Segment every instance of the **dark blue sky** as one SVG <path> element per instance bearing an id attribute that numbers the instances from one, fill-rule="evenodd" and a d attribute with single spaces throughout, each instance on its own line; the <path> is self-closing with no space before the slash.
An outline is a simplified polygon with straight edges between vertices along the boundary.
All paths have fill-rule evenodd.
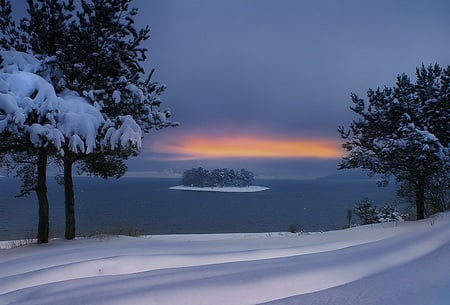
<path id="1" fill-rule="evenodd" d="M 348 106 L 350 92 L 365 93 L 367 88 L 392 84 L 397 74 L 404 72 L 412 74 L 417 65 L 437 62 L 445 65 L 449 63 L 450 2 L 446 1 L 263 1 L 149 1 L 142 0 L 134 2 L 140 9 L 140 21 L 150 25 L 153 34 L 149 42 L 150 55 L 149 65 L 156 68 L 156 77 L 169 86 L 164 100 L 173 108 L 175 116 L 187 128 L 201 128 L 200 123 L 212 123 L 216 126 L 234 124 L 292 133 L 298 135 L 308 134 L 334 136 L 337 124 L 347 123 L 349 118 Z"/>
<path id="2" fill-rule="evenodd" d="M 260 175 L 291 176 L 317 176 L 333 172 L 339 159 L 291 158 L 272 158 L 268 160 L 241 158 L 200 158 L 181 156 L 176 149 L 177 143 L 184 143 L 187 138 L 198 137 L 229 139 L 241 135 L 264 139 L 289 139 L 293 141 L 312 139 L 335 142 L 339 140 L 336 130 L 339 125 L 348 125 L 353 117 L 349 108 L 351 91 L 363 96 L 368 88 L 393 84 L 397 74 L 405 72 L 412 77 L 416 66 L 438 62 L 442 66 L 450 65 L 450 2 L 446 0 L 412 1 L 379 0 L 373 1 L 345 1 L 319 0 L 315 1 L 221 0 L 166 0 L 162 1 L 136 0 L 132 3 L 139 9 L 138 24 L 151 26 L 151 37 L 147 44 L 149 49 L 147 69 L 156 68 L 155 79 L 169 87 L 163 97 L 164 105 L 172 109 L 174 119 L 182 124 L 176 128 L 154 132 L 146 136 L 142 155 L 130 162 L 130 171 L 160 171 L 165 169 L 179 171 L 194 166 L 216 167 L 223 166 L 246 167 Z M 160 147 L 170 147 L 174 149 L 168 154 Z"/>
<path id="3" fill-rule="evenodd" d="M 320 138 L 338 140 L 337 126 L 349 124 L 353 116 L 349 108 L 351 91 L 364 96 L 368 88 L 393 84 L 398 73 L 404 73 L 413 76 L 416 67 L 422 64 L 438 63 L 444 66 L 450 64 L 450 17 L 450 1 L 333 1 L 329 0 L 309 1 L 185 1 L 181 0 L 157 1 L 135 1 L 140 10 L 140 22 L 150 24 L 152 36 L 149 42 L 149 65 L 156 68 L 156 78 L 169 86 L 163 101 L 172 108 L 175 120 L 181 123 L 180 127 L 147 135 L 145 142 L 147 148 L 140 159 L 155 159 L 157 142 L 181 141 L 188 134 L 210 134 L 232 138 L 241 133 L 271 137 Z M 180 168 L 204 164 L 212 166 L 226 164 L 248 166 L 262 175 L 300 176 L 312 176 L 334 171 L 338 160 L 315 160 L 300 158 L 277 160 L 243 160 L 171 161 L 166 164 L 163 156 L 148 164 L 155 168 Z"/>

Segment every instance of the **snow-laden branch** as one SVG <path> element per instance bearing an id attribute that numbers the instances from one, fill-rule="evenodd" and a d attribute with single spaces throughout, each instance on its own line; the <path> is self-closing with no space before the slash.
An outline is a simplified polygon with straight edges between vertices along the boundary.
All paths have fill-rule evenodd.
<path id="1" fill-rule="evenodd" d="M 7 132 L 15 134 L 23 133 L 35 147 L 47 147 L 51 145 L 63 156 L 66 150 L 75 153 L 91 153 L 95 150 L 126 148 L 140 149 L 141 145 L 142 133 L 141 129 L 131 116 L 121 116 L 117 123 L 113 124 L 110 120 L 106 121 L 100 111 L 95 107 L 89 104 L 86 98 L 80 96 L 75 92 L 68 90 L 63 91 L 60 95 L 56 94 L 52 85 L 43 78 L 35 73 L 41 69 L 41 63 L 29 54 L 12 51 L 4 51 L 0 53 L 4 59 L 0 74 L 0 132 Z"/>
<path id="2" fill-rule="evenodd" d="M 142 145 L 141 138 L 142 140 L 142 133 L 141 129 L 131 116 L 120 116 L 119 120 L 122 124 L 117 128 L 108 121 L 108 124 L 105 125 L 105 129 L 106 133 L 102 142 L 103 146 L 114 150 L 120 147 L 128 147 L 138 149 L 140 149 Z"/>
<path id="3" fill-rule="evenodd" d="M 11 51 L 0 51 L 0 55 L 3 60 L 1 70 L 4 73 L 12 73 L 20 71 L 25 72 L 36 73 L 43 69 L 41 62 L 33 56 L 29 54 L 21 52 Z"/>

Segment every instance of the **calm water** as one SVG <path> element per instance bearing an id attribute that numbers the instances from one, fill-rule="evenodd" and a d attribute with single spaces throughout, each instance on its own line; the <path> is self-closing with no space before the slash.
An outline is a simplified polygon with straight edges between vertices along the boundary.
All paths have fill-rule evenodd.
<path id="1" fill-rule="evenodd" d="M 253 232 L 287 231 L 290 224 L 294 224 L 306 231 L 315 231 L 341 229 L 346 222 L 346 210 L 353 207 L 356 202 L 364 197 L 368 197 L 380 205 L 395 200 L 393 188 L 378 188 L 374 181 L 364 180 L 261 180 L 254 183 L 256 185 L 269 186 L 270 190 L 254 193 L 227 193 L 193 192 L 169 190 L 168 187 L 180 184 L 178 179 L 122 178 L 118 180 L 105 180 L 84 177 L 75 179 L 77 235 L 90 235 L 97 232 L 126 234 L 135 230 L 145 234 L 198 233 Z M 0 240 L 35 237 L 38 207 L 35 193 L 26 198 L 13 198 L 18 191 L 19 181 L 11 178 L 0 178 Z M 64 200 L 62 187 L 56 184 L 53 178 L 49 178 L 49 197 L 51 209 L 51 237 L 64 235 Z"/>

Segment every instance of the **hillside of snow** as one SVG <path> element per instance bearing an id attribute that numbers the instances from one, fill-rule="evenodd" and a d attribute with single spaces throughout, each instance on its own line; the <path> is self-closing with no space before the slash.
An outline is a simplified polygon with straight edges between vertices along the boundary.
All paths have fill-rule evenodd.
<path id="1" fill-rule="evenodd" d="M 0 304 L 72 305 L 159 304 L 207 305 L 218 304 L 357 304 L 438 305 L 450 304 L 450 213 L 444 213 L 422 221 L 390 223 L 362 226 L 340 231 L 304 234 L 278 233 L 254 234 L 174 235 L 136 237 L 118 237 L 78 239 L 74 241 L 54 240 L 50 244 L 30 245 L 8 249 L 10 242 L 0 242 L 0 261 Z"/>

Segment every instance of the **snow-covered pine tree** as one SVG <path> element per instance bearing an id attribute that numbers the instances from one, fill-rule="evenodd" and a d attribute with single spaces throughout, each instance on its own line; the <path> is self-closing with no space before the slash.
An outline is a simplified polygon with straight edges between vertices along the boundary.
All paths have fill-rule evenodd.
<path id="1" fill-rule="evenodd" d="M 3 164 L 22 178 L 21 194 L 26 194 L 34 190 L 37 194 L 39 206 L 38 243 L 47 243 L 49 232 L 49 209 L 47 193 L 46 178 L 48 156 L 54 154 L 61 149 L 64 138 L 60 131 L 56 128 L 58 113 L 58 99 L 51 85 L 34 73 L 41 68 L 40 62 L 31 56 L 14 52 L 1 52 L 2 58 L 0 73 L 0 133 L 1 137 L 0 146 L 0 153 Z"/>
<path id="2" fill-rule="evenodd" d="M 361 220 L 361 224 L 364 225 L 369 224 L 373 224 L 379 222 L 378 214 L 375 206 L 372 201 L 367 198 L 363 198 L 365 199 L 360 200 L 355 206 L 353 210 L 354 214 L 358 216 Z"/>
<path id="3" fill-rule="evenodd" d="M 379 222 L 388 222 L 403 221 L 403 218 L 393 205 L 385 204 L 383 207 L 378 210 L 377 211 L 377 217 Z"/>
<path id="4" fill-rule="evenodd" d="M 35 1 L 31 0 L 27 0 L 29 18 L 23 18 L 20 22 L 20 26 L 17 27 L 11 16 L 12 8 L 10 1 L 1 0 L 0 5 L 1 30 L 3 35 L 1 42 L 2 48 L 6 50 L 16 50 L 31 53 L 42 61 L 46 61 L 46 65 L 41 65 L 41 69 L 33 72 L 38 73 L 50 82 L 58 92 L 60 88 L 57 76 L 48 64 L 48 62 L 54 62 L 54 56 L 59 50 L 64 40 L 65 34 L 68 30 L 67 23 L 72 17 L 71 13 L 75 8 L 72 0 L 66 1 L 49 0 L 47 1 L 39 0 Z M 39 163 L 37 164 L 37 184 L 42 186 L 36 189 L 40 203 L 40 207 L 42 206 L 41 201 L 45 199 L 48 207 L 48 200 L 46 194 L 46 185 L 45 181 L 40 181 L 40 176 L 45 178 L 46 174 L 40 174 L 40 171 L 46 171 L 47 158 L 52 155 L 47 152 L 46 157 L 39 158 Z M 48 242 L 48 230 L 45 239 L 38 237 L 38 242 Z M 33 156 L 33 153 L 27 158 L 25 154 L 19 154 L 24 156 L 25 160 L 29 158 Z M 40 214 L 40 219 L 39 223 L 43 222 Z"/>
<path id="5" fill-rule="evenodd" d="M 171 115 L 169 109 L 160 109 L 161 101 L 158 97 L 164 92 L 166 87 L 151 81 L 152 72 L 146 75 L 142 64 L 146 59 L 146 49 L 140 45 L 149 38 L 149 28 L 136 29 L 134 18 L 137 13 L 137 9 L 129 8 L 130 0 L 94 0 L 92 1 L 81 1 L 81 10 L 77 12 L 77 21 L 70 23 L 68 32 L 70 41 L 56 58 L 57 65 L 63 67 L 65 77 L 64 82 L 66 87 L 77 92 L 90 100 L 93 105 L 100 109 L 109 125 L 105 130 L 107 140 L 103 146 L 102 154 L 110 154 L 104 158 L 86 158 L 81 168 L 91 170 L 95 168 L 102 170 L 101 176 L 105 176 L 112 170 L 113 175 L 118 177 L 125 164 L 120 160 L 139 153 L 141 141 L 126 143 L 129 139 L 124 138 L 120 142 L 112 140 L 115 133 L 127 122 L 135 121 L 143 132 L 148 132 L 153 128 L 158 129 L 176 125 L 169 120 Z M 66 231 L 66 238 L 70 239 L 74 237 L 74 225 L 72 230 Z M 67 169 L 65 173 L 70 174 L 71 169 Z M 103 162 L 99 168 L 99 160 Z"/>
<path id="6" fill-rule="evenodd" d="M 415 70 L 417 78 L 416 85 L 417 97 L 420 104 L 420 113 L 422 113 L 425 121 L 423 129 L 430 133 L 430 137 L 435 136 L 439 142 L 434 141 L 434 146 L 430 147 L 435 153 L 439 161 L 443 159 L 449 159 L 450 141 L 450 67 L 444 69 L 437 65 L 427 67 L 423 65 Z M 443 211 L 449 207 L 450 203 L 450 162 L 440 162 L 442 166 L 435 174 L 426 186 L 425 194 L 426 210 L 427 214 Z"/>
<path id="7" fill-rule="evenodd" d="M 18 29 L 15 22 L 12 17 L 12 8 L 11 3 L 7 0 L 0 0 L 0 28 L 2 34 L 0 38 L 0 47 L 5 50 L 9 50 L 12 46 L 17 50 L 22 50 L 26 48 L 26 46 L 21 45 L 21 40 Z"/>
<path id="8" fill-rule="evenodd" d="M 90 99 L 92 103 L 98 106 L 107 118 L 114 122 L 120 120 L 122 116 L 130 115 L 146 133 L 153 128 L 157 129 L 175 125 L 169 119 L 171 114 L 169 110 L 160 108 L 162 101 L 158 98 L 164 91 L 166 87 L 151 80 L 153 70 L 146 75 L 143 64 L 146 59 L 147 49 L 142 46 L 143 42 L 149 39 L 149 28 L 137 29 L 134 20 L 137 13 L 137 9 L 129 7 L 131 0 L 94 0 L 92 1 L 81 1 L 82 10 L 77 13 L 77 22 L 70 25 L 70 36 L 79 48 L 67 47 L 57 59 L 65 66 L 64 71 L 66 75 L 66 86 Z"/>
<path id="9" fill-rule="evenodd" d="M 351 110 L 358 115 L 358 119 L 352 122 L 348 130 L 339 126 L 339 132 L 344 141 L 343 147 L 347 150 L 348 154 L 339 164 L 339 169 L 360 167 L 368 170 L 372 173 L 384 175 L 386 182 L 389 176 L 394 176 L 400 185 L 404 195 L 406 189 L 414 197 L 417 219 L 425 218 L 426 193 L 430 186 L 437 177 L 448 177 L 450 172 L 450 149 L 448 139 L 450 130 L 448 126 L 450 119 L 449 114 L 450 104 L 447 84 L 450 67 L 443 69 L 436 65 L 416 70 L 417 81 L 413 84 L 406 75 L 398 75 L 396 85 L 392 88 L 387 87 L 375 90 L 369 89 L 368 94 L 368 103 L 352 94 L 352 101 L 354 105 Z"/>
<path id="10" fill-rule="evenodd" d="M 102 112 L 105 122 L 98 134 L 99 149 L 88 152 L 68 147 L 70 139 L 65 140 L 64 169 L 64 180 L 66 196 L 66 238 L 71 239 L 75 236 L 75 224 L 72 167 L 75 162 L 82 162 L 81 169 L 103 177 L 122 175 L 126 166 L 122 160 L 139 152 L 142 132 L 177 125 L 169 121 L 171 111 L 160 108 L 161 101 L 158 97 L 166 88 L 151 81 L 152 72 L 146 75 L 142 63 L 145 59 L 146 48 L 141 47 L 141 43 L 149 38 L 149 27 L 139 30 L 135 28 L 134 17 L 137 13 L 137 9 L 129 9 L 130 0 L 103 0 L 81 1 L 81 6 L 75 7 L 72 0 L 61 1 L 55 0 L 27 0 L 29 5 L 29 18 L 24 18 L 20 24 L 20 33 L 17 38 L 14 32 L 3 29 L 3 33 L 11 36 L 9 48 L 16 48 L 33 53 L 45 62 L 44 77 L 52 83 L 59 94 L 68 89 L 77 92 Z M 2 1 L 3 13 L 7 12 L 10 5 L 8 1 Z M 1 15 L 8 26 L 12 25 L 6 14 Z"/>

